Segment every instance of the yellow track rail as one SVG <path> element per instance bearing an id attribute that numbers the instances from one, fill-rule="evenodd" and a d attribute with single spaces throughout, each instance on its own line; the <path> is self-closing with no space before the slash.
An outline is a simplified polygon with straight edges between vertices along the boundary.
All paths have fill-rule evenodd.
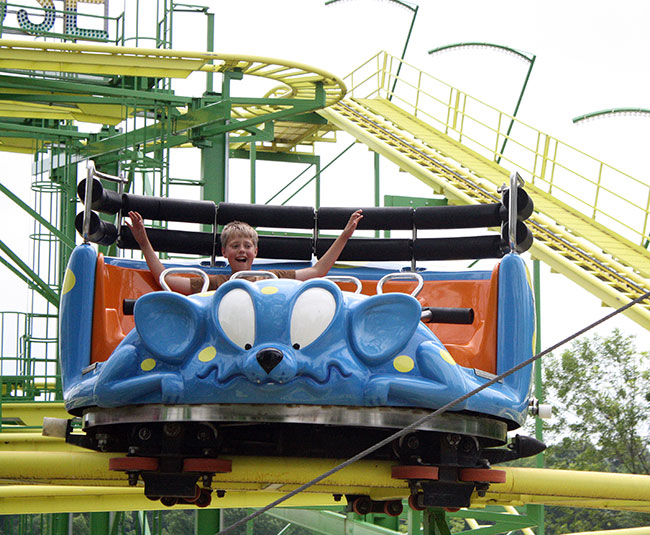
<path id="1" fill-rule="evenodd" d="M 194 72 L 209 72 L 220 73 L 229 70 L 237 70 L 243 74 L 268 79 L 280 85 L 276 90 L 268 93 L 268 97 L 282 98 L 315 99 L 316 85 L 321 83 L 326 95 L 326 105 L 332 105 L 343 97 L 346 91 L 345 83 L 338 77 L 326 71 L 300 63 L 265 57 L 221 53 L 123 47 L 116 46 L 0 39 L 0 70 L 36 71 L 84 74 L 100 76 L 126 75 L 131 76 L 147 76 L 159 78 L 186 78 Z M 0 94 L 0 108 L 8 106 L 14 115 L 23 112 L 26 117 L 39 116 L 47 111 L 50 117 L 79 119 L 82 112 L 73 117 L 68 110 L 58 107 L 54 110 L 40 109 L 32 105 L 2 100 Z M 264 115 L 285 107 L 287 103 L 275 105 L 260 105 L 234 106 L 232 111 L 233 117 L 247 117 Z"/>
<path id="2" fill-rule="evenodd" d="M 456 139 L 383 98 L 376 91 L 371 98 L 346 98 L 336 105 L 319 112 L 330 121 L 390 160 L 457 204 L 489 203 L 499 199 L 497 188 L 508 181 L 508 171 L 479 152 L 476 140 L 461 136 Z M 531 253 L 596 296 L 609 306 L 618 307 L 650 290 L 650 252 L 616 231 L 624 226 L 606 225 L 569 204 L 570 197 L 564 195 L 562 200 L 540 186 L 539 181 L 526 186 L 535 201 L 536 211 L 529 221 L 536 240 Z M 645 328 L 650 329 L 650 304 L 631 307 L 627 315 Z M 455 112 L 447 117 L 456 129 L 462 120 L 454 117 Z M 386 61 L 381 69 L 388 69 L 390 65 Z M 381 79 L 387 85 L 388 74 Z M 513 153 L 518 151 L 513 139 Z M 603 208 L 599 207 L 594 213 L 602 213 Z"/>
<path id="3" fill-rule="evenodd" d="M 18 514 L 75 511 L 158 509 L 161 503 L 145 499 L 141 483 L 135 488 L 129 487 L 124 474 L 108 470 L 108 460 L 120 454 L 92 452 L 65 444 L 62 439 L 43 437 L 32 432 L 4 436 L 0 452 L 0 514 Z M 650 512 L 650 476 L 639 475 L 505 467 L 506 483 L 492 485 L 484 497 L 472 496 L 472 505 L 518 505 L 533 503 Z M 339 464 L 340 460 L 324 459 L 253 457 L 229 457 L 233 463 L 233 472 L 226 474 L 216 474 L 212 488 L 226 490 L 225 498 L 214 498 L 212 507 L 261 507 Z M 334 500 L 333 494 L 366 494 L 375 499 L 406 498 L 410 492 L 406 481 L 391 479 L 391 462 L 362 460 L 344 469 L 287 502 L 286 506 L 305 506 L 309 505 L 332 506 L 341 504 Z"/>

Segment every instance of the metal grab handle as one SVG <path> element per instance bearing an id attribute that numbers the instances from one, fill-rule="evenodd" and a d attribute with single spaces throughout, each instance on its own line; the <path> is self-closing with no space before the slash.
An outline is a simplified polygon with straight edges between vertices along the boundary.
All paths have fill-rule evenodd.
<path id="1" fill-rule="evenodd" d="M 515 253 L 517 242 L 517 226 L 518 218 L 517 207 L 518 187 L 521 183 L 523 187 L 524 181 L 517 171 L 511 173 L 510 178 L 509 207 L 508 205 L 509 215 L 508 221 L 509 229 L 509 244 L 511 252 Z"/>
<path id="2" fill-rule="evenodd" d="M 362 284 L 360 280 L 356 277 L 352 276 L 338 275 L 333 275 L 331 276 L 327 276 L 323 277 L 334 282 L 353 283 L 356 285 L 356 289 L 354 293 L 357 294 L 361 293 L 362 289 Z"/>
<path id="3" fill-rule="evenodd" d="M 87 171 L 85 197 L 82 227 L 82 236 L 84 243 L 88 243 L 89 239 L 91 206 L 92 204 L 92 196 L 93 182 L 95 177 L 109 181 L 114 182 L 119 184 L 119 193 L 122 194 L 124 185 L 128 181 L 124 178 L 115 176 L 98 171 L 93 160 L 88 160 L 87 165 Z M 118 213 L 117 229 L 120 229 L 122 216 L 121 209 Z"/>
<path id="4" fill-rule="evenodd" d="M 165 269 L 160 275 L 159 280 L 160 286 L 167 291 L 172 291 L 168 285 L 165 280 L 166 276 L 171 273 L 191 273 L 200 275 L 203 279 L 203 285 L 200 291 L 200 293 L 207 291 L 210 282 L 207 274 L 202 270 L 198 268 L 186 267 L 174 267 Z"/>
<path id="5" fill-rule="evenodd" d="M 393 273 L 386 275 L 379 280 L 377 284 L 377 288 L 376 293 L 379 295 L 383 293 L 383 284 L 390 280 L 414 280 L 418 282 L 418 284 L 414 291 L 409 295 L 416 297 L 420 292 L 423 286 L 424 282 L 423 278 L 419 273 L 413 272 L 405 272 L 403 273 Z"/>
<path id="6" fill-rule="evenodd" d="M 256 277 L 274 279 L 278 279 L 277 275 L 269 271 L 255 270 L 248 270 L 246 271 L 240 271 L 232 274 L 229 280 L 234 280 L 239 278 L 248 277 Z"/>

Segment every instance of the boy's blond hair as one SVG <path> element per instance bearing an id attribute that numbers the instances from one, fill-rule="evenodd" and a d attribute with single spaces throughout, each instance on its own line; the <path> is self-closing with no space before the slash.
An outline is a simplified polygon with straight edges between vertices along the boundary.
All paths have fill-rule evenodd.
<path id="1" fill-rule="evenodd" d="M 234 238 L 241 237 L 251 239 L 255 247 L 258 248 L 258 235 L 255 229 L 245 222 L 233 221 L 224 226 L 220 236 L 221 246 L 223 248 L 227 247 L 228 242 Z"/>

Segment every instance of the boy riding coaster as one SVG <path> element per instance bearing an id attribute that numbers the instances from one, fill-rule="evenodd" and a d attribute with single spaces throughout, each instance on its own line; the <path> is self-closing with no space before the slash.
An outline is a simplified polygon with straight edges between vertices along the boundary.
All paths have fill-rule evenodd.
<path id="1" fill-rule="evenodd" d="M 252 264 L 258 253 L 258 234 L 251 226 L 244 222 L 232 221 L 225 226 L 221 234 L 221 254 L 228 262 L 232 271 L 231 275 L 209 275 L 210 282 L 208 290 L 214 290 L 229 279 L 232 274 L 242 271 L 252 270 Z M 356 229 L 359 222 L 363 217 L 362 210 L 356 210 L 351 215 L 344 229 L 328 250 L 317 261 L 314 265 L 297 270 L 276 270 L 272 271 L 280 278 L 290 278 L 302 281 L 325 276 L 337 260 L 348 241 Z M 165 268 L 155 252 L 148 238 L 143 219 L 138 212 L 130 211 L 128 215 L 132 221 L 126 223 L 140 247 L 149 269 L 157 282 Z M 190 279 L 176 275 L 165 278 L 171 290 L 187 295 L 199 292 L 201 288 L 202 280 L 194 278 Z"/>

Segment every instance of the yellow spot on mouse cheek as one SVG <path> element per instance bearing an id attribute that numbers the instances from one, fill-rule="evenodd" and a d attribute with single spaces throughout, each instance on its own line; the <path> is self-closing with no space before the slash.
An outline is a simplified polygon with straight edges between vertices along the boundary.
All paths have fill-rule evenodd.
<path id="1" fill-rule="evenodd" d="M 156 365 L 156 361 L 155 360 L 151 358 L 146 358 L 148 359 L 143 360 L 141 364 L 141 369 L 144 371 L 150 371 L 154 369 Z"/>
<path id="2" fill-rule="evenodd" d="M 412 358 L 406 355 L 400 355 L 394 359 L 393 364 L 394 368 L 398 371 L 404 373 L 411 371 L 414 367 L 414 362 Z"/>
<path id="3" fill-rule="evenodd" d="M 455 365 L 457 364 L 449 352 L 445 350 L 440 350 L 440 355 L 443 359 L 444 360 L 450 364 Z"/>
<path id="4" fill-rule="evenodd" d="M 261 292 L 266 295 L 270 295 L 274 294 L 278 292 L 278 288 L 273 286 L 264 286 L 266 287 L 262 288 Z"/>
<path id="5" fill-rule="evenodd" d="M 204 362 L 208 362 L 215 358 L 216 354 L 216 350 L 213 346 L 209 346 L 200 351 L 199 355 L 198 353 L 198 357 L 199 361 Z"/>
<path id="6" fill-rule="evenodd" d="M 76 282 L 76 278 L 72 270 L 68 268 L 66 271 L 61 291 L 61 295 L 64 295 L 74 288 Z"/>

